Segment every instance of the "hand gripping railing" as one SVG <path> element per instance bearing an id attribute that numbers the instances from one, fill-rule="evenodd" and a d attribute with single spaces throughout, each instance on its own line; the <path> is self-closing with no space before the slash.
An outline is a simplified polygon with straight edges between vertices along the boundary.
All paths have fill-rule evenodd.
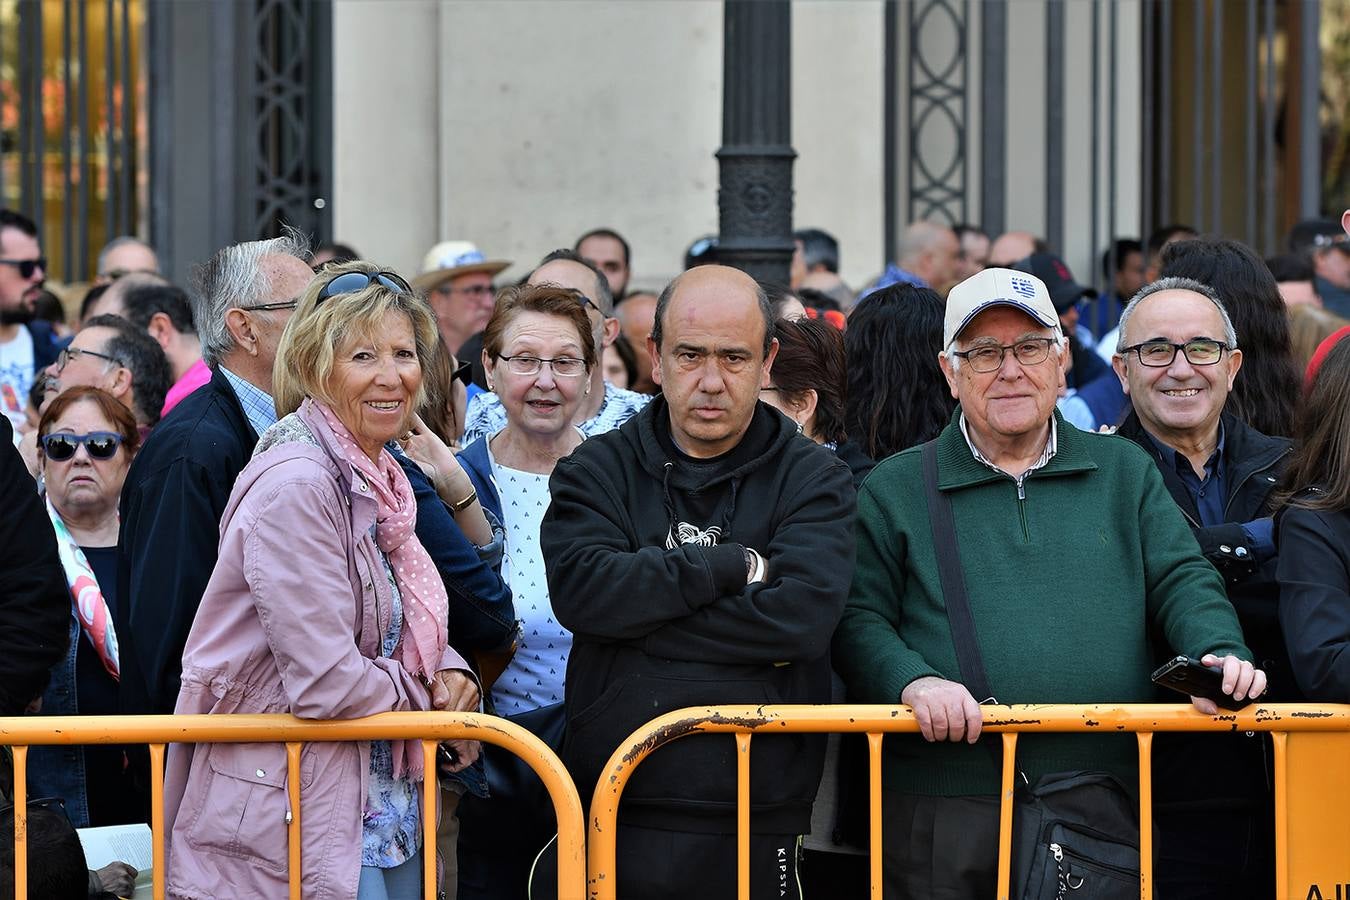
<path id="1" fill-rule="evenodd" d="M 738 751 L 737 828 L 739 898 L 749 898 L 750 748 L 752 734 L 796 732 L 866 732 L 870 757 L 870 858 L 871 898 L 882 898 L 881 750 L 883 733 L 916 732 L 919 726 L 908 706 L 818 705 L 690 707 L 672 712 L 643 725 L 610 757 L 594 794 L 590 812 L 588 885 L 590 900 L 614 900 L 616 892 L 616 824 L 621 796 L 638 763 L 664 744 L 691 734 L 734 733 Z M 1144 704 L 1110 706 L 1060 705 L 984 706 L 983 730 L 1001 733 L 1003 759 L 997 897 L 1006 900 L 1010 895 L 1013 789 L 1017 737 L 1022 732 L 1096 733 L 1134 732 L 1138 740 L 1141 824 L 1152 821 L 1151 749 L 1154 732 L 1200 732 L 1271 731 L 1274 745 L 1276 858 L 1278 897 L 1287 895 L 1290 824 L 1287 808 L 1289 773 L 1287 753 L 1290 732 L 1350 732 L 1350 705 L 1252 705 L 1242 712 L 1205 716 L 1187 705 Z M 1141 899 L 1152 897 L 1153 829 L 1144 826 L 1140 834 Z M 1343 761 L 1350 768 L 1350 754 Z"/>
<path id="2" fill-rule="evenodd" d="M 0 744 L 13 748 L 14 774 L 15 898 L 27 898 L 26 785 L 27 748 L 34 745 L 149 744 L 152 778 L 153 896 L 162 900 L 165 890 L 163 808 L 164 753 L 167 743 L 228 743 L 251 742 L 285 743 L 287 752 L 289 800 L 294 812 L 288 826 L 289 896 L 293 900 L 301 898 L 302 868 L 300 832 L 301 813 L 300 762 L 302 744 L 310 742 L 391 740 L 421 740 L 425 772 L 436 772 L 435 746 L 441 740 L 470 739 L 498 745 L 526 761 L 540 777 L 551 796 L 558 823 L 558 896 L 564 900 L 580 900 L 585 891 L 583 811 L 578 793 L 559 758 L 537 737 L 512 722 L 486 715 L 450 712 L 393 712 L 359 719 L 331 721 L 302 720 L 286 715 L 91 716 L 0 718 Z M 425 900 L 436 897 L 435 832 L 436 790 L 422 791 L 423 881 Z"/>

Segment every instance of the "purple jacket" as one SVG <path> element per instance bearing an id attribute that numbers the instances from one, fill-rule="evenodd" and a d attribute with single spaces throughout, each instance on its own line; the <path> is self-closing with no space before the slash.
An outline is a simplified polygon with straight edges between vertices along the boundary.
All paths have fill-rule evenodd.
<path id="1" fill-rule="evenodd" d="M 354 718 L 394 710 L 429 710 L 428 689 L 394 659 L 378 658 L 380 638 L 389 625 L 393 597 L 371 530 L 378 508 L 362 477 L 328 445 L 322 420 L 304 407 L 269 430 L 236 483 L 221 522 L 220 554 L 186 643 L 177 713 L 290 713 L 309 720 Z M 177 898 L 285 897 L 287 878 L 287 820 L 290 816 L 285 750 L 282 744 L 171 744 L 165 778 L 168 895 Z M 313 743 L 304 746 L 301 759 L 303 894 L 308 899 L 356 897 L 370 749 L 368 743 Z M 447 648 L 440 669 L 469 669 L 456 652 Z"/>

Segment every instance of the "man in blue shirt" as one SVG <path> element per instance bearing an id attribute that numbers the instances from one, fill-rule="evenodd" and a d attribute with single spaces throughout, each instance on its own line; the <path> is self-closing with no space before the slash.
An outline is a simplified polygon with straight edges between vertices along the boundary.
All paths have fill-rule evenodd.
<path id="1" fill-rule="evenodd" d="M 1292 700 L 1293 681 L 1277 617 L 1278 592 L 1274 583 L 1275 551 L 1268 503 L 1291 449 L 1287 439 L 1263 435 L 1222 410 L 1242 366 L 1243 352 L 1223 303 L 1209 286 L 1184 278 L 1165 278 L 1144 287 L 1125 309 L 1120 320 L 1121 348 L 1113 358 L 1114 369 L 1134 408 L 1118 433 L 1136 442 L 1154 460 L 1171 495 L 1187 519 L 1205 555 L 1221 575 L 1258 666 L 1269 672 L 1276 699 Z M 1155 819 L 1159 836 L 1158 893 L 1179 897 L 1264 897 L 1273 895 L 1272 815 L 1264 736 L 1232 735 L 1159 735 L 1155 743 Z"/>

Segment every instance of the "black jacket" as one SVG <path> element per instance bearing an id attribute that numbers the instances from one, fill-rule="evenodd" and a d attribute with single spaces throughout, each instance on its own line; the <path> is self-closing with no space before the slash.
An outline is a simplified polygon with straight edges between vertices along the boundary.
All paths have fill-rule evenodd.
<path id="1" fill-rule="evenodd" d="M 238 474 L 250 460 L 258 439 L 226 377 L 215 369 L 209 384 L 190 394 L 157 425 L 131 465 L 120 499 L 121 524 L 118 568 L 119 606 L 116 624 L 121 654 L 120 701 L 124 714 L 172 713 L 178 696 L 182 654 L 186 638 L 217 559 L 220 520 Z"/>
<path id="2" fill-rule="evenodd" d="M 1280 607 L 1279 612 L 1293 668 L 1299 687 L 1310 701 L 1350 703 L 1350 510 L 1332 511 L 1285 507 L 1278 516 Z"/>
<path id="3" fill-rule="evenodd" d="M 1170 459 L 1164 459 L 1132 410 L 1117 432 L 1139 444 L 1157 464 L 1166 487 L 1190 525 L 1202 551 L 1223 577 L 1229 598 L 1238 615 L 1246 643 L 1269 679 L 1271 700 L 1299 700 L 1278 618 L 1278 588 L 1275 582 L 1276 559 L 1256 565 L 1241 524 L 1270 514 L 1269 502 L 1293 446 L 1286 438 L 1266 436 L 1227 414 L 1221 416 L 1224 432 L 1225 524 L 1202 527 L 1198 509 Z M 1195 735 L 1167 734 L 1154 738 L 1155 804 L 1163 813 L 1170 808 L 1218 809 L 1236 806 L 1263 810 L 1269 801 L 1271 783 L 1266 738 L 1242 735 Z M 1158 699 L 1162 702 L 1175 702 L 1179 695 L 1163 690 Z M 1154 643 L 1167 646 L 1160 636 Z"/>
<path id="4" fill-rule="evenodd" d="M 1132 411 L 1117 432 L 1135 441 L 1156 461 L 1167 489 L 1184 514 L 1204 554 L 1224 578 L 1228 594 L 1238 614 L 1247 644 L 1269 676 L 1273 695 L 1280 700 L 1299 700 L 1292 676 L 1278 621 L 1278 589 L 1275 582 L 1276 560 L 1257 565 L 1240 524 L 1271 514 L 1269 499 L 1279 481 L 1293 446 L 1288 439 L 1264 435 L 1229 415 L 1222 416 L 1225 437 L 1224 456 L 1226 491 L 1224 524 L 1209 527 L 1201 526 L 1198 509 L 1170 460 L 1164 460 Z"/>
<path id="5" fill-rule="evenodd" d="M 830 700 L 829 642 L 846 600 L 853 565 L 855 496 L 849 468 L 828 450 L 799 435 L 787 419 L 761 403 L 741 444 L 713 462 L 691 461 L 673 449 L 666 401 L 660 396 L 617 430 L 590 438 L 557 465 L 550 482 L 552 502 L 540 529 L 551 600 L 557 619 L 575 634 L 565 682 L 568 729 L 562 755 L 583 795 L 589 796 L 608 758 L 638 726 L 677 708 L 718 704 L 824 703 Z M 714 833 L 735 831 L 736 742 L 728 735 L 687 736 L 642 763 L 624 795 L 623 821 L 685 831 Z M 753 829 L 760 834 L 806 832 L 823 761 L 823 737 L 785 735 L 755 738 L 752 776 Z M 747 588 L 744 546 L 762 553 L 769 566 L 765 580 Z"/>
<path id="6" fill-rule="evenodd" d="M 0 415 L 0 547 L 4 547 L 5 561 L 0 567 L 0 716 L 20 716 L 29 702 L 43 694 L 51 667 L 64 657 L 68 644 L 67 628 L 71 615 L 71 598 L 58 554 L 54 531 L 34 482 L 14 445 L 12 427 L 7 417 Z"/>

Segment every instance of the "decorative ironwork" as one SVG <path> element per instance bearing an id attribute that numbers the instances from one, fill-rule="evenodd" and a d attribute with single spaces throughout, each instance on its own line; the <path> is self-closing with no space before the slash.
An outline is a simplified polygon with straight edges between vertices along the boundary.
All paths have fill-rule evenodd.
<path id="1" fill-rule="evenodd" d="M 967 106 L 968 60 L 967 56 L 968 0 L 917 0 L 909 5 L 909 63 L 909 186 L 908 209 L 910 219 L 938 219 L 953 223 L 967 218 Z"/>
<path id="2" fill-rule="evenodd" d="M 315 164 L 316 105 L 332 100 L 316 81 L 314 15 L 320 5 L 309 0 L 255 0 L 249 38 L 253 57 L 251 82 L 248 86 L 251 144 L 240 163 L 252 192 L 242 224 L 253 239 L 280 235 L 283 225 L 292 225 L 310 233 L 326 231 L 326 199 Z"/>

